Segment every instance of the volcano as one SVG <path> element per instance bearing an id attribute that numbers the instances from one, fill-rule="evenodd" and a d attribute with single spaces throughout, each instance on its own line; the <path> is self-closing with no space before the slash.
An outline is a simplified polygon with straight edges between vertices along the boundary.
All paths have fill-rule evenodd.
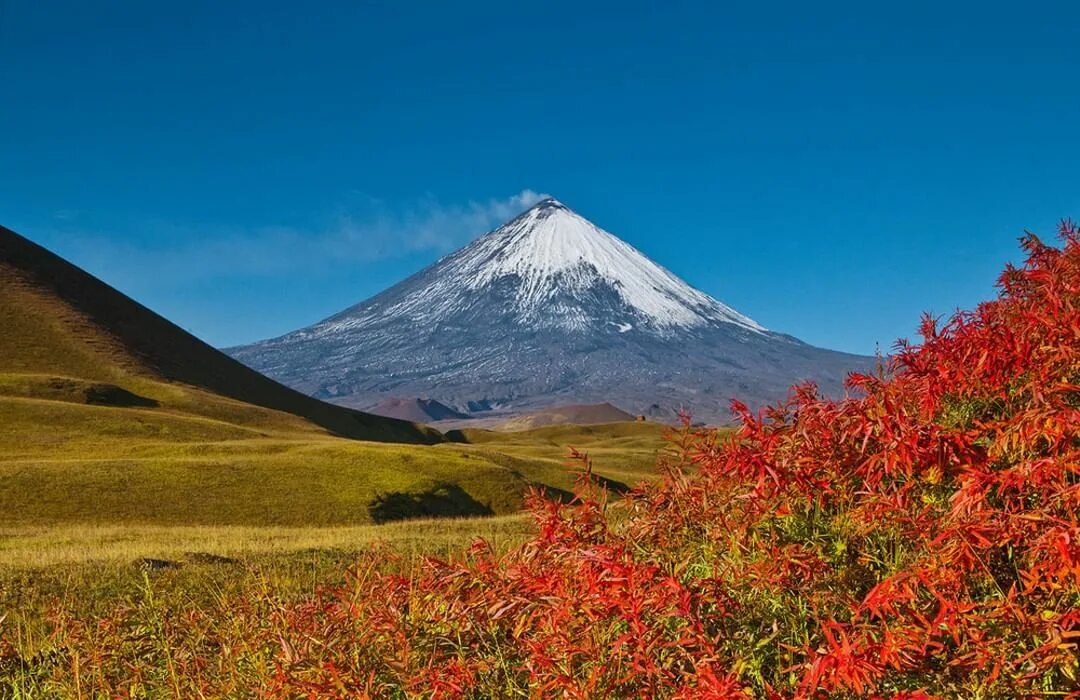
<path id="1" fill-rule="evenodd" d="M 471 414 L 491 410 L 523 412 L 561 404 L 612 402 L 637 414 L 671 418 L 684 408 L 700 420 L 725 421 L 733 397 L 755 406 L 782 398 L 794 382 L 812 380 L 827 394 L 839 394 L 848 371 L 871 369 L 875 359 L 822 349 L 774 331 L 691 286 L 625 242 L 587 220 L 556 199 L 548 198 L 496 229 L 383 292 L 314 325 L 277 338 L 226 350 L 245 364 L 307 394 L 347 406 L 367 409 L 392 396 L 424 396 Z"/>

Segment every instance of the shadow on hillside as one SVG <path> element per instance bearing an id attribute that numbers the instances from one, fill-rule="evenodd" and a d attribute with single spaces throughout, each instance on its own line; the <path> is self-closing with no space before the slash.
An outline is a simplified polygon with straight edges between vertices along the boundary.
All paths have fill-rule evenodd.
<path id="1" fill-rule="evenodd" d="M 434 490 L 420 493 L 392 492 L 378 495 L 368 508 L 372 521 L 379 524 L 403 520 L 430 517 L 458 517 L 495 515 L 492 509 L 474 498 L 459 486 L 452 484 L 442 484 Z M 546 498 L 570 505 L 575 501 L 575 494 L 571 491 L 549 485 L 533 484 Z M 594 474 L 593 479 L 612 493 L 621 495 L 630 490 L 626 484 Z"/>
<path id="2" fill-rule="evenodd" d="M 607 490 L 617 495 L 624 495 L 630 491 L 631 487 L 627 484 L 623 482 L 598 475 L 593 473 L 592 477 L 598 484 Z"/>
<path id="3" fill-rule="evenodd" d="M 369 515 L 376 524 L 408 519 L 426 517 L 477 516 L 494 514 L 491 508 L 476 500 L 459 486 L 451 484 L 443 484 L 431 492 L 415 493 L 393 492 L 379 495 L 369 506 Z"/>
<path id="4" fill-rule="evenodd" d="M 93 384 L 83 391 L 86 404 L 117 407 L 157 407 L 161 404 L 157 401 L 134 393 L 115 385 L 107 384 Z"/>
<path id="5" fill-rule="evenodd" d="M 51 377 L 43 378 L 32 375 L 28 375 L 21 385 L 16 385 L 15 394 L 27 397 L 92 405 L 125 408 L 129 407 L 154 408 L 160 405 L 157 400 L 136 394 L 115 384 L 89 381 L 81 379 L 65 377 Z"/>
<path id="6" fill-rule="evenodd" d="M 548 485 L 542 485 L 536 484 L 535 487 L 539 489 L 546 498 L 557 501 L 564 504 L 573 504 L 577 498 L 574 491 L 563 489 Z M 631 487 L 620 481 L 593 474 L 592 478 L 597 485 L 605 489 L 615 495 L 621 496 L 629 492 Z"/>
<path id="7" fill-rule="evenodd" d="M 614 496 L 619 496 L 626 495 L 632 488 L 623 482 L 594 474 L 593 473 L 592 478 L 594 483 L 607 491 Z M 548 499 L 555 500 L 565 504 L 572 504 L 577 500 L 577 496 L 574 491 L 557 488 L 545 485 L 541 487 L 541 490 Z"/>

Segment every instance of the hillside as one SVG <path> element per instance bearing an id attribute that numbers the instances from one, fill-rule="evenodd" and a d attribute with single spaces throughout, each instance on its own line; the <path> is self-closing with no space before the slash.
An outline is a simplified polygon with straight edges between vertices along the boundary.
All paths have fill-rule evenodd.
<path id="1" fill-rule="evenodd" d="M 241 365 L 83 271 L 7 229 L 0 229 L 0 468 L 0 528 L 101 526 L 332 526 L 373 523 L 422 516 L 490 515 L 518 511 L 525 491 L 540 486 L 557 495 L 570 489 L 575 475 L 562 462 L 566 447 L 545 446 L 540 455 L 521 448 L 505 454 L 496 447 L 446 443 L 438 431 L 409 422 L 376 416 L 321 402 L 286 388 Z"/>
<path id="2" fill-rule="evenodd" d="M 87 273 L 6 228 L 0 227 L 0 374 L 0 398 L 10 414 L 13 404 L 36 399 L 141 410 L 140 419 L 172 426 L 186 424 L 187 428 L 212 434 L 275 428 L 305 432 L 321 431 L 354 439 L 431 444 L 441 439 L 438 433 L 425 427 L 330 405 L 289 389 L 235 361 Z M 69 430 L 71 424 L 65 419 L 35 424 L 43 430 Z M 18 403 L 20 411 L 35 411 L 40 408 Z"/>

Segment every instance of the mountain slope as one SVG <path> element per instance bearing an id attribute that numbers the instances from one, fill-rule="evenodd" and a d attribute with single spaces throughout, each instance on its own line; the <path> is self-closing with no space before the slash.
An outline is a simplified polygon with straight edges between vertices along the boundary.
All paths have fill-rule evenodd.
<path id="1" fill-rule="evenodd" d="M 626 243 L 589 222 L 558 201 L 548 198 L 513 220 L 382 293 L 317 324 L 276 339 L 228 350 L 235 358 L 304 392 L 345 405 L 367 406 L 387 395 L 426 395 L 462 410 L 494 407 L 522 411 L 564 403 L 615 403 L 635 412 L 670 416 L 681 407 L 706 420 L 726 420 L 728 400 L 734 396 L 754 405 L 782 398 L 792 383 L 812 378 L 830 393 L 838 393 L 847 371 L 872 367 L 872 359 L 815 348 L 784 334 L 768 331 L 753 320 L 683 282 Z"/>
<path id="2" fill-rule="evenodd" d="M 441 440 L 437 432 L 411 423 L 374 416 L 324 403 L 276 383 L 230 358 L 73 265 L 6 228 L 0 227 L 0 356 L 0 397 L 19 400 L 41 399 L 91 405 L 136 408 L 145 412 L 156 411 L 154 420 L 175 430 L 179 424 L 225 434 L 278 427 L 303 432 L 327 432 L 344 437 L 382 441 L 428 443 Z M 24 417 L 37 408 L 24 403 L 19 411 Z"/>

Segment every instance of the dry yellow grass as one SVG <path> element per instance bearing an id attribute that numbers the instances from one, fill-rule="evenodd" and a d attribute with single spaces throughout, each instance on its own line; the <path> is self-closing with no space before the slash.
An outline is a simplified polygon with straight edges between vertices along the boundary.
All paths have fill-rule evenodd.
<path id="1" fill-rule="evenodd" d="M 150 558 L 182 563 L 210 559 L 206 555 L 248 561 L 312 550 L 354 553 L 381 544 L 407 558 L 425 554 L 439 554 L 459 549 L 474 538 L 481 537 L 498 547 L 523 539 L 529 531 L 530 519 L 526 513 L 478 518 L 450 518 L 415 520 L 379 525 L 314 527 L 78 525 L 8 528 L 0 529 L 0 568 L 29 569 L 88 563 L 129 565 L 142 559 Z"/>

